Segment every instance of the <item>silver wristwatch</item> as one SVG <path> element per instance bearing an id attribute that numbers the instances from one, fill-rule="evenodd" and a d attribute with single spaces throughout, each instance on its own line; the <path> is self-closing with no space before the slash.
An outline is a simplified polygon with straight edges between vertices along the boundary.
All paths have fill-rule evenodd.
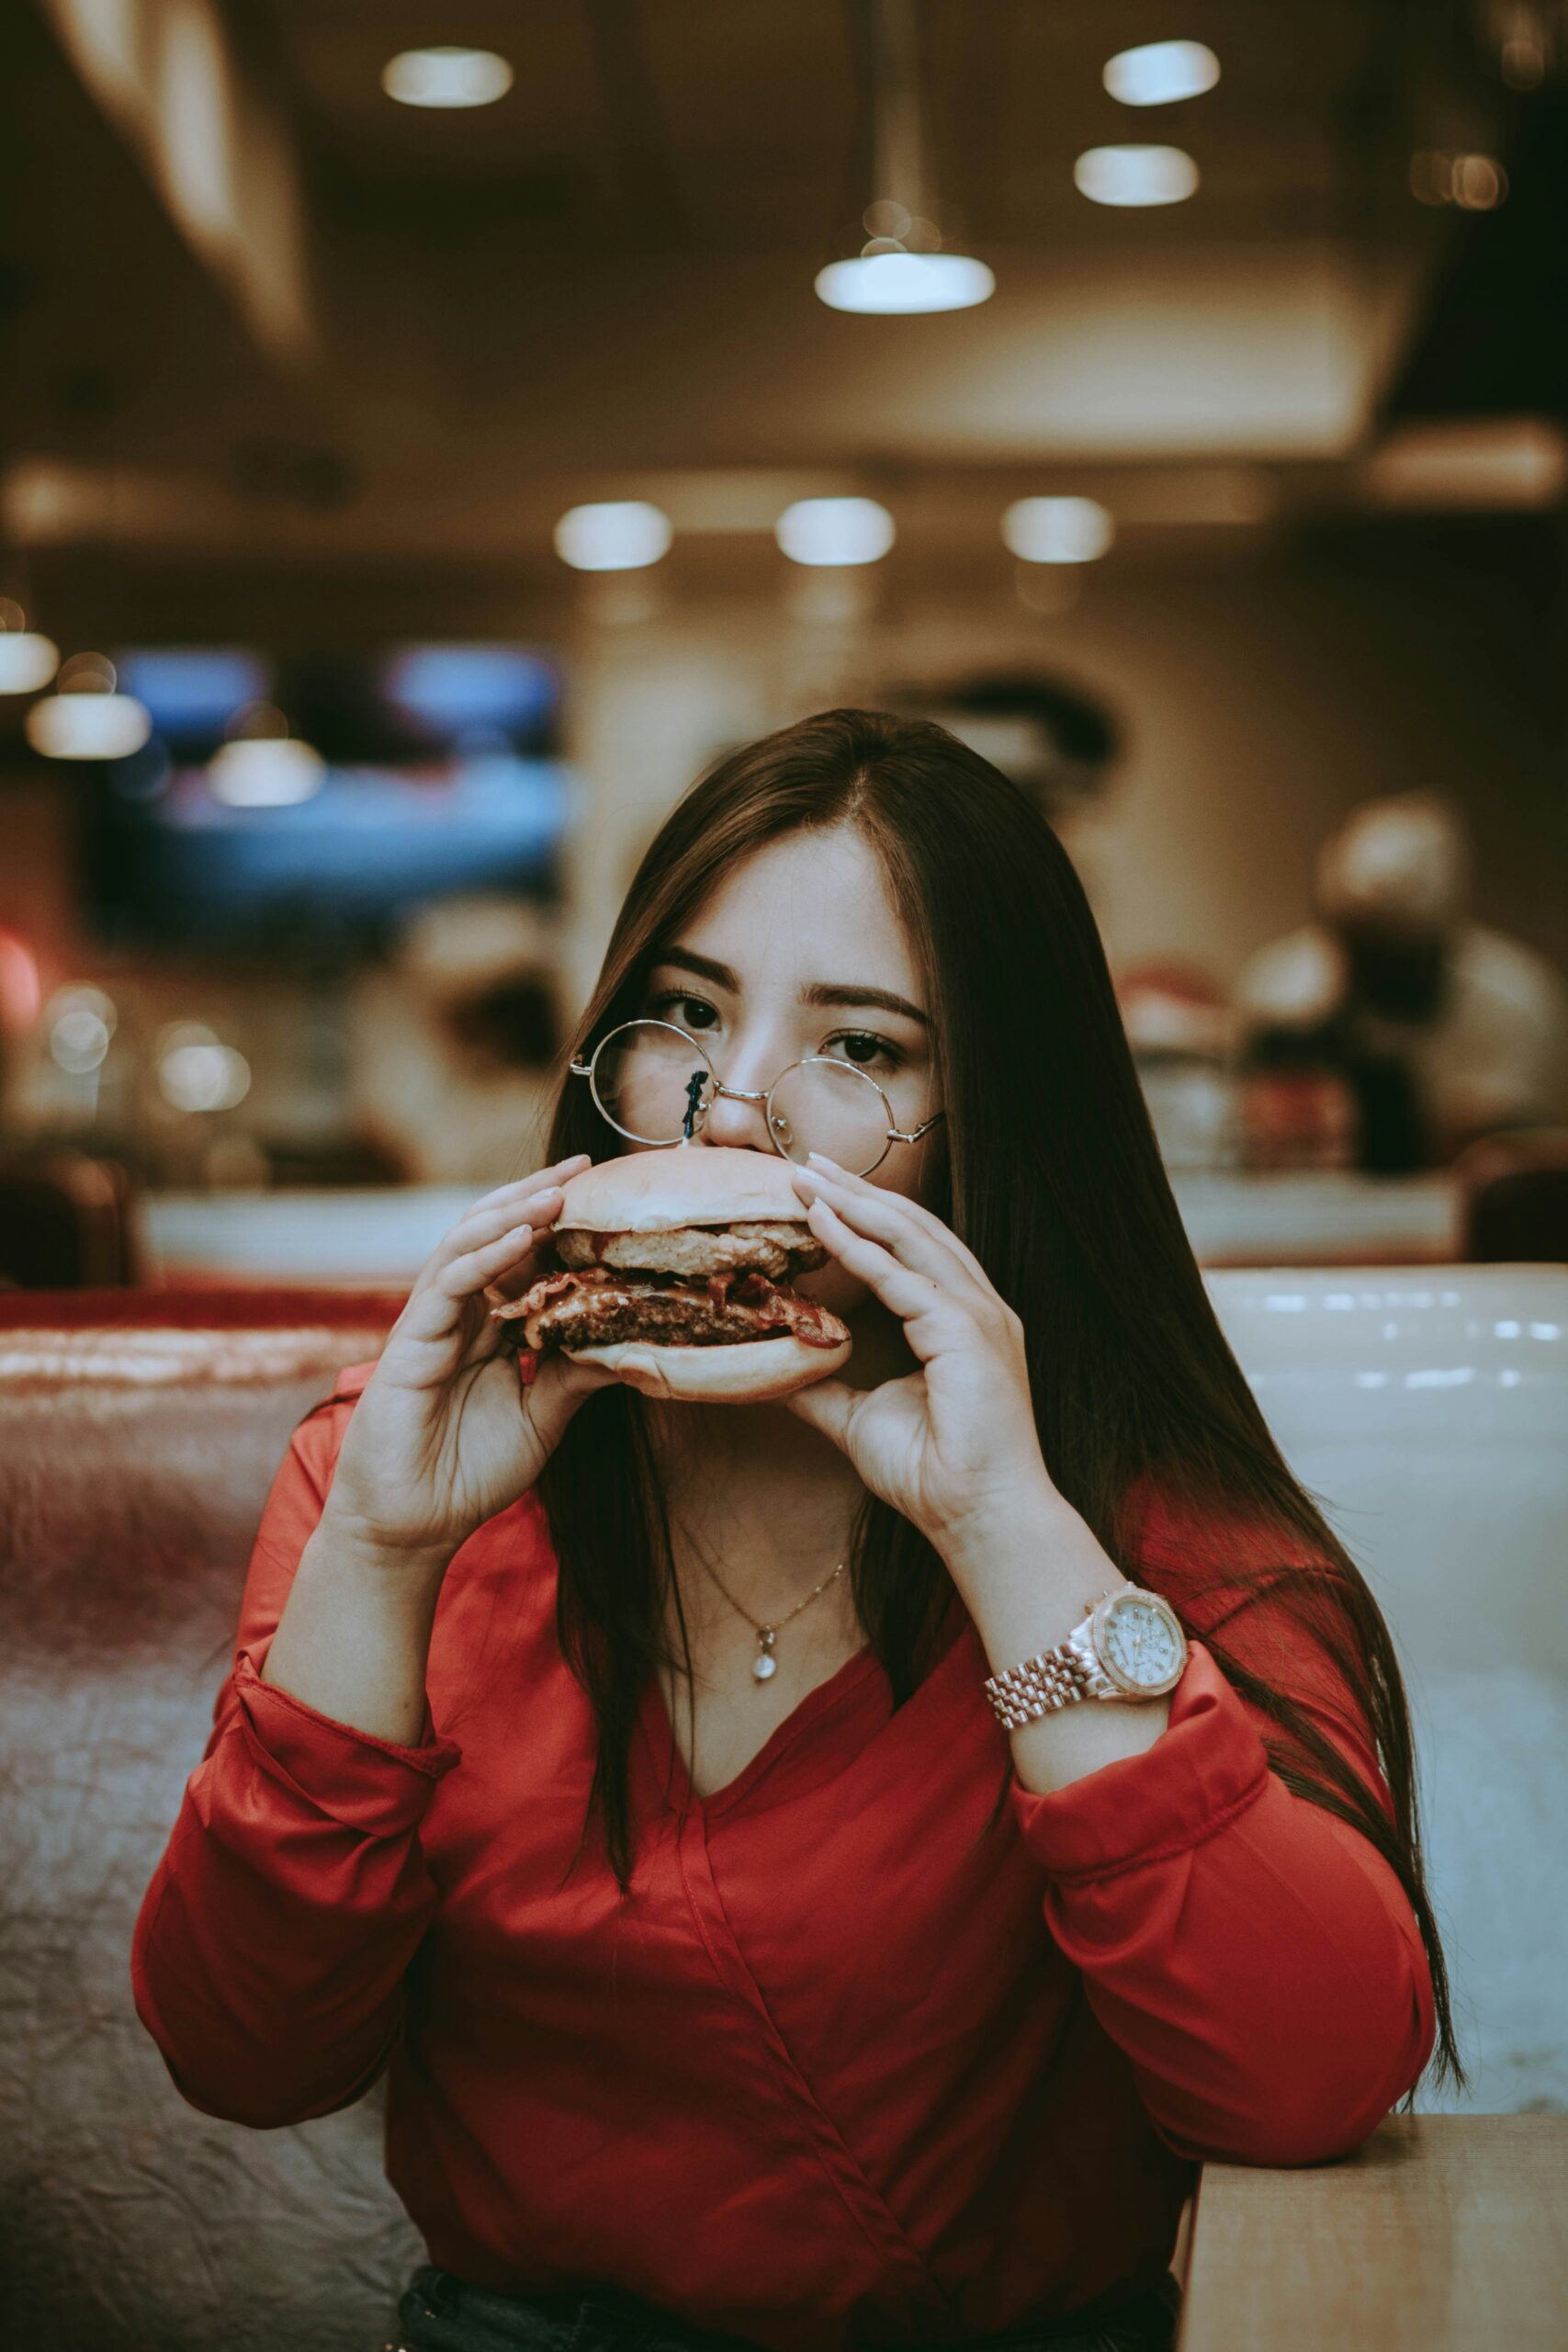
<path id="1" fill-rule="evenodd" d="M 1147 1700 L 1166 1694 L 1178 1683 L 1188 1661 L 1188 1644 L 1176 1612 L 1161 1596 L 1129 1583 L 1087 1605 L 1089 1614 L 1061 1644 L 987 1678 L 983 1688 L 995 1713 L 1007 1729 L 1016 1728 L 1086 1698 L 1110 1702 Z"/>

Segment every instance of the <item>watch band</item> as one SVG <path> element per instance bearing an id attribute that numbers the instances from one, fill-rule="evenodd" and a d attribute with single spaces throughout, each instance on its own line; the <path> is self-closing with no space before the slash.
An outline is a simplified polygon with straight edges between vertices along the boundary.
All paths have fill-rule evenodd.
<path id="1" fill-rule="evenodd" d="M 1095 1621 L 1102 1604 L 1142 1589 L 1129 1585 L 1087 1604 L 1088 1615 L 1061 1643 L 988 1677 L 982 1687 L 994 1713 L 1006 1729 L 1018 1728 L 1084 1699 L 1116 1702 L 1157 1695 L 1173 1687 L 1186 1660 L 1186 1639 L 1176 1628 L 1180 1657 L 1176 1670 L 1147 1693 L 1122 1686 L 1104 1668 L 1094 1641 Z M 1172 1611 L 1156 1596 L 1145 1596 L 1156 1601 L 1170 1624 L 1175 1623 Z"/>
<path id="2" fill-rule="evenodd" d="M 1088 1617 L 1061 1643 L 987 1678 L 983 1687 L 993 1712 L 1005 1728 L 1014 1729 L 1094 1695 L 1101 1695 L 1097 1684 L 1113 1690 L 1088 1647 Z"/>

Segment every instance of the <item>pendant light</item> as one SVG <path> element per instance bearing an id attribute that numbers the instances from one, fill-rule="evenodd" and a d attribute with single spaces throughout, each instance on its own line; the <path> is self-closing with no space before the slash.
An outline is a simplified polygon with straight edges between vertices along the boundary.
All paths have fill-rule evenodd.
<path id="1" fill-rule="evenodd" d="M 820 300 L 835 310 L 881 315 L 926 313 L 974 307 L 994 292 L 995 277 L 987 264 L 972 255 L 945 251 L 926 163 L 919 90 L 916 0 L 873 0 L 874 56 L 873 97 L 874 195 L 862 218 L 869 238 L 857 256 L 831 263 L 818 272 L 814 285 Z"/>

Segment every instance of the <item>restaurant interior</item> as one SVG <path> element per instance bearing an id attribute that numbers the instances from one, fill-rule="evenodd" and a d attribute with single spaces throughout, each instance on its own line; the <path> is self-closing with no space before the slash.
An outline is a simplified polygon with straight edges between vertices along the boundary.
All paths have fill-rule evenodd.
<path id="1" fill-rule="evenodd" d="M 264 2135 L 185 2107 L 132 2012 L 124 1956 L 137 1905 L 207 1731 L 257 1516 L 290 1430 L 344 1365 L 375 1356 L 421 1263 L 475 1196 L 538 1165 L 567 1053 L 637 862 L 679 795 L 722 753 L 812 712 L 857 706 L 936 718 L 1038 802 L 1084 879 L 1175 1198 L 1225 1331 L 1287 1458 L 1362 1564 L 1397 1641 L 1416 1724 L 1429 1865 L 1469 2081 L 1421 2089 L 1354 2159 L 1303 2176 L 1208 2168 L 1187 2232 L 1183 2347 L 1561 2345 L 1567 2172 L 1568 1606 L 1568 9 L 1558 0 L 33 0 L 6 13 L 0 97 L 0 1769 L 13 1801 L 0 1827 L 0 2301 L 28 2342 L 109 2352 L 381 2343 L 388 2284 L 421 2248 L 381 2172 L 379 2100 Z"/>

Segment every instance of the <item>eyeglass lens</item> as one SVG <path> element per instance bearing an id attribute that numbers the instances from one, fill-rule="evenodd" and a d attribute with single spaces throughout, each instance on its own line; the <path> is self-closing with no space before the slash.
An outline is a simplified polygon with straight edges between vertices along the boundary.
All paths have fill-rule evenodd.
<path id="1" fill-rule="evenodd" d="M 602 1112 L 635 1140 L 656 1144 L 675 1143 L 699 1133 L 716 1098 L 713 1069 L 701 1048 L 670 1026 L 653 1023 L 632 1023 L 604 1040 L 594 1062 L 594 1089 Z M 869 1078 L 847 1064 L 826 1059 L 807 1059 L 783 1074 L 773 1088 L 767 1113 L 775 1144 L 789 1159 L 803 1164 L 812 1151 L 819 1151 L 857 1173 L 878 1163 L 887 1148 L 889 1118 L 885 1098 Z"/>

